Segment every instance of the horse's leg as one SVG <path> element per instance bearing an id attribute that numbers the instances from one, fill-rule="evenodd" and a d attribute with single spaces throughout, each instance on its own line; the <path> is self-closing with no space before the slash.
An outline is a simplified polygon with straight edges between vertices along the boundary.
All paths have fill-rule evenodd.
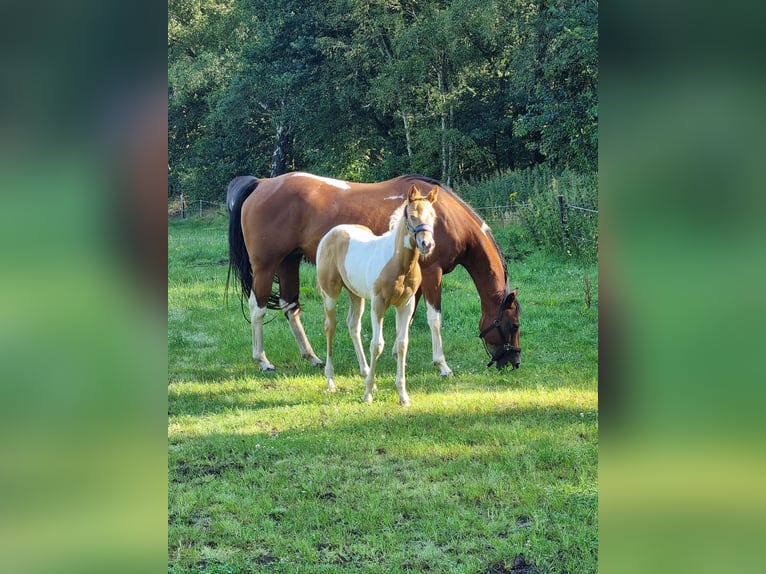
<path id="1" fill-rule="evenodd" d="M 372 339 L 370 345 L 370 366 L 369 371 L 365 380 L 365 392 L 363 400 L 368 403 L 371 403 L 373 399 L 373 394 L 377 389 L 375 385 L 375 370 L 378 358 L 382 352 L 384 346 L 383 331 L 383 319 L 385 311 L 385 306 L 376 297 L 372 302 L 371 307 L 372 329 Z"/>
<path id="2" fill-rule="evenodd" d="M 353 343 L 359 366 L 360 372 L 363 377 L 367 376 L 369 372 L 369 366 L 367 362 L 361 338 L 361 323 L 365 305 L 365 300 L 348 290 L 350 304 L 347 317 L 347 324 L 350 336 Z"/>
<path id="3" fill-rule="evenodd" d="M 300 288 L 299 267 L 301 259 L 301 254 L 294 254 L 285 258 L 280 265 L 277 274 L 279 278 L 280 290 L 280 306 L 284 311 L 290 328 L 302 356 L 311 362 L 312 366 L 322 366 L 322 362 L 315 353 L 307 337 L 300 318 L 301 312 L 299 301 L 299 292 Z"/>
<path id="4" fill-rule="evenodd" d="M 262 371 L 275 371 L 274 365 L 269 362 L 264 351 L 263 324 L 263 319 L 267 309 L 266 304 L 262 307 L 259 306 L 254 292 L 251 290 L 248 302 L 249 306 L 253 341 L 253 359 L 259 363 Z"/>
<path id="5" fill-rule="evenodd" d="M 447 363 L 444 355 L 441 332 L 442 325 L 441 310 L 441 290 L 442 270 L 435 265 L 422 270 L 423 277 L 421 287 L 423 295 L 426 301 L 427 319 L 431 331 L 432 345 L 432 354 L 433 364 L 439 368 L 442 376 L 451 376 L 453 372 Z"/>
<path id="6" fill-rule="evenodd" d="M 336 313 L 336 308 L 337 296 L 334 297 L 322 291 L 322 296 L 325 316 L 324 323 L 324 327 L 326 342 L 326 351 L 325 374 L 327 382 L 327 388 L 328 392 L 335 392 L 334 373 L 333 360 L 332 362 L 333 342 L 337 324 Z"/>
<path id="7" fill-rule="evenodd" d="M 401 406 L 410 407 L 410 401 L 406 389 L 406 379 L 405 375 L 406 365 L 406 357 L 408 348 L 409 324 L 415 309 L 415 296 L 396 309 L 396 328 L 397 336 L 395 347 L 397 358 L 397 366 L 396 385 L 399 395 Z"/>

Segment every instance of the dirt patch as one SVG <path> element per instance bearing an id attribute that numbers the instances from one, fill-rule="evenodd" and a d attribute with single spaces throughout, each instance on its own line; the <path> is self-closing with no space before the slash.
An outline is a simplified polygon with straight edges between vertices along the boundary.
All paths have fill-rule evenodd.
<path id="1" fill-rule="evenodd" d="M 519 554 L 513 558 L 510 567 L 504 562 L 497 562 L 490 565 L 482 574 L 539 574 L 539 570 L 532 564 L 528 563 L 524 554 Z"/>
<path id="2" fill-rule="evenodd" d="M 279 561 L 278 558 L 269 554 L 265 554 L 255 557 L 253 560 L 256 564 L 261 565 L 266 565 L 273 564 Z"/>
<path id="3" fill-rule="evenodd" d="M 525 515 L 520 515 L 517 519 L 516 524 L 518 528 L 527 528 L 531 526 L 532 526 L 532 522 L 531 518 Z"/>

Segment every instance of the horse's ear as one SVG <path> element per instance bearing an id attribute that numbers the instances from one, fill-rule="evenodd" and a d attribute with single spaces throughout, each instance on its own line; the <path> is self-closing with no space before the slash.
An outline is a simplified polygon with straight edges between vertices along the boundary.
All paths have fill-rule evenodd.
<path id="1" fill-rule="evenodd" d="M 516 289 L 511 290 L 507 296 L 506 297 L 504 306 L 507 308 L 510 308 L 512 304 L 516 299 L 518 292 L 518 288 L 514 288 Z"/>
<path id="2" fill-rule="evenodd" d="M 421 196 L 419 191 L 413 183 L 408 193 L 408 201 L 412 201 Z"/>
<path id="3" fill-rule="evenodd" d="M 434 186 L 432 190 L 430 192 L 427 197 L 428 201 L 432 203 L 435 203 L 439 192 L 439 188 L 438 186 Z"/>

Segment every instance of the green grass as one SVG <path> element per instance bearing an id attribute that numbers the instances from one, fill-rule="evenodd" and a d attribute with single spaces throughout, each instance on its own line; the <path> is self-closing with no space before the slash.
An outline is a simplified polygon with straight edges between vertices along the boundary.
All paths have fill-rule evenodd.
<path id="1" fill-rule="evenodd" d="M 378 366 L 378 392 L 372 405 L 362 404 L 363 384 L 347 332 L 339 328 L 335 346 L 337 394 L 326 394 L 324 375 L 301 358 L 281 314 L 265 327 L 266 352 L 278 370 L 264 375 L 252 363 L 250 326 L 243 318 L 235 294 L 223 303 L 226 274 L 226 221 L 219 217 L 170 222 L 168 317 L 169 395 L 169 572 L 454 572 L 477 573 L 526 572 L 595 572 L 597 552 L 597 463 L 598 441 L 597 367 L 597 269 L 533 252 L 508 265 L 512 286 L 519 286 L 522 305 L 522 367 L 518 371 L 485 369 L 488 359 L 478 336 L 479 300 L 468 275 L 460 268 L 444 278 L 444 351 L 456 376 L 442 379 L 431 362 L 430 335 L 422 305 L 411 328 L 407 376 L 412 408 L 400 408 L 393 381 L 396 365 L 390 352 L 394 328 L 392 311 L 385 319 L 386 348 Z M 323 319 L 312 266 L 302 269 L 303 321 L 318 356 L 324 357 Z M 593 306 L 585 307 L 583 274 L 591 277 Z M 369 309 L 363 322 L 365 345 L 370 338 Z M 503 248 L 514 231 L 497 229 Z"/>

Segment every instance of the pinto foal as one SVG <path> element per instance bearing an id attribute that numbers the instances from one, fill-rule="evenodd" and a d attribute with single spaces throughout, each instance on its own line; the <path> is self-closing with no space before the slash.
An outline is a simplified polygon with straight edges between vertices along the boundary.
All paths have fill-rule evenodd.
<path id="1" fill-rule="evenodd" d="M 385 311 L 393 305 L 396 309 L 396 340 L 394 351 L 397 357 L 396 385 L 401 405 L 410 406 L 405 384 L 405 367 L 410 322 L 416 306 L 415 295 L 420 286 L 422 278 L 418 258 L 420 253 L 426 258 L 434 249 L 433 227 L 436 215 L 433 205 L 440 189 L 436 186 L 424 197 L 413 184 L 408 192 L 407 199 L 392 215 L 388 232 L 378 237 L 369 228 L 358 225 L 339 225 L 331 229 L 319 242 L 316 259 L 318 283 L 322 296 L 325 313 L 324 327 L 327 347 L 325 370 L 328 391 L 335 391 L 332 349 L 336 325 L 336 303 L 343 286 L 347 290 L 350 302 L 347 323 L 365 385 L 364 401 L 371 403 L 375 389 L 375 366 L 384 346 L 382 328 Z M 370 364 L 368 367 L 361 340 L 361 322 L 365 299 L 371 299 L 372 337 L 370 348 Z"/>

